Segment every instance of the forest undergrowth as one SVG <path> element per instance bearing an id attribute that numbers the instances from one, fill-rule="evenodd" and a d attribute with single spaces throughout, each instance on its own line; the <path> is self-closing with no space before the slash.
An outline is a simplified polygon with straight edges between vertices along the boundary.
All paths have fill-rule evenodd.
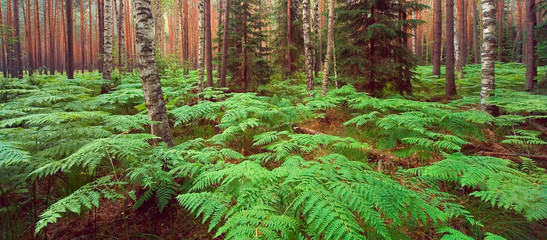
<path id="1" fill-rule="evenodd" d="M 140 80 L 137 74 L 125 74 L 108 94 L 101 94 L 102 76 L 97 73 L 77 74 L 73 81 L 61 75 L 36 75 L 22 79 L 1 79 L 0 141 L 0 230 L 2 239 L 108 239 L 452 239 L 543 239 L 547 224 L 547 175 L 543 167 L 547 167 L 547 96 L 540 86 L 536 92 L 523 92 L 525 67 L 512 63 L 496 65 L 496 93 L 487 101 L 500 107 L 502 115 L 495 117 L 479 111 L 480 65 L 470 65 L 465 68 L 465 78 L 457 80 L 459 96 L 452 99 L 432 94 L 444 92 L 444 78 L 428 77 L 432 67 L 418 67 L 412 97 L 386 93 L 384 98 L 375 98 L 348 85 L 330 91 L 324 98 L 318 90 L 307 94 L 304 77 L 272 82 L 248 93 L 231 93 L 218 88 L 196 93 L 198 72 L 167 71 L 161 79 L 175 143 L 171 149 L 164 145 L 153 147 L 148 143 L 154 136 L 148 133 L 148 122 Z"/>

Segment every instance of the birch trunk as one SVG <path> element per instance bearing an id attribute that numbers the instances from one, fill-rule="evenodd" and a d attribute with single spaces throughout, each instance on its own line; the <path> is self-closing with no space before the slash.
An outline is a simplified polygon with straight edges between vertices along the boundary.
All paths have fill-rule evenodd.
<path id="1" fill-rule="evenodd" d="M 322 83 L 322 96 L 325 96 L 328 90 L 328 81 L 330 62 L 333 53 L 334 39 L 334 28 L 335 14 L 334 10 L 335 6 L 335 0 L 330 0 L 329 3 L 329 14 L 327 42 L 327 51 L 324 63 Z"/>
<path id="2" fill-rule="evenodd" d="M 152 134 L 157 136 L 170 147 L 174 145 L 169 123 L 167 117 L 165 104 L 159 76 L 155 60 L 154 35 L 154 19 L 152 13 L 150 0 L 134 0 L 136 29 L 136 44 L 138 60 L 138 68 L 141 76 L 141 80 L 144 94 L 148 117 L 150 121 L 156 122 L 150 126 Z M 156 139 L 151 143 L 156 146 L 160 140 Z"/>
<path id="3" fill-rule="evenodd" d="M 112 41 L 112 25 L 113 27 L 112 10 L 113 6 L 112 4 L 112 0 L 104 0 L 104 45 L 103 68 L 103 78 L 108 82 L 110 82 L 112 74 L 112 48 L 113 50 Z"/>
<path id="4" fill-rule="evenodd" d="M 304 45 L 305 55 L 305 63 L 306 75 L 307 91 L 310 91 L 314 89 L 313 76 L 312 55 L 310 29 L 310 20 L 309 15 L 310 11 L 309 6 L 309 0 L 302 0 L 302 6 L 303 14 L 302 12 L 303 30 Z"/>
<path id="5" fill-rule="evenodd" d="M 457 29 L 456 18 L 456 11 L 454 11 L 454 0 L 446 0 L 446 45 L 446 68 L 445 81 L 446 95 L 451 96 L 456 95 L 455 77 L 454 73 L 455 57 L 455 48 L 456 50 L 458 45 L 457 36 L 455 39 L 455 29 Z M 456 55 L 460 55 L 459 51 Z"/>
<path id="6" fill-rule="evenodd" d="M 486 102 L 486 99 L 491 96 L 492 92 L 495 88 L 495 68 L 494 61 L 496 56 L 495 52 L 496 48 L 496 11 L 495 0 L 482 0 L 481 4 L 482 6 L 483 30 L 483 42 L 481 52 L 482 71 L 481 76 L 481 110 L 492 115 L 497 115 L 498 111 L 497 107 Z"/>

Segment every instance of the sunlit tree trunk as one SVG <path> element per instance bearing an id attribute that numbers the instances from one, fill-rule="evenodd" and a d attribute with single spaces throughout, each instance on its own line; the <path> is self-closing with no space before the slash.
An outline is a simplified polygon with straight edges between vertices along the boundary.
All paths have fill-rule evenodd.
<path id="1" fill-rule="evenodd" d="M 219 0 L 218 16 L 217 25 L 217 37 L 219 40 L 217 44 L 217 64 L 216 68 L 217 72 L 217 84 L 221 85 L 220 84 L 219 80 L 221 75 L 221 65 L 222 45 L 224 40 L 225 39 L 221 37 L 222 30 L 221 32 L 222 20 L 222 11 L 223 1 Z"/>
<path id="2" fill-rule="evenodd" d="M 434 21 L 433 32 L 434 34 L 433 39 L 434 41 L 432 55 L 433 75 L 440 76 L 441 56 L 441 49 L 442 27 L 442 13 L 441 0 L 434 0 Z"/>
<path id="3" fill-rule="evenodd" d="M 157 136 L 170 147 L 174 145 L 170 128 L 167 116 L 165 104 L 158 71 L 155 60 L 154 35 L 154 20 L 152 13 L 150 0 L 134 0 L 136 27 L 136 42 L 138 61 L 138 65 L 144 94 L 148 117 L 150 121 L 155 121 L 151 125 L 151 133 Z M 155 138 L 152 145 L 157 145 L 159 140 Z"/>
<path id="4" fill-rule="evenodd" d="M 104 15 L 105 15 L 104 10 L 104 1 L 106 0 L 97 0 L 98 16 L 98 22 L 99 28 L 98 26 L 99 36 L 99 58 L 98 60 L 99 72 L 103 73 L 104 63 L 104 37 L 105 29 L 104 31 L 105 26 Z"/>
<path id="5" fill-rule="evenodd" d="M 454 70 L 455 64 L 455 47 L 456 43 L 455 32 L 455 21 L 454 0 L 446 0 L 446 53 L 446 72 L 445 77 L 446 85 L 445 83 L 446 91 L 446 95 L 451 96 L 456 95 L 455 76 Z"/>
<path id="6" fill-rule="evenodd" d="M 449 56 L 448 55 L 450 50 L 448 45 L 451 44 L 453 49 L 452 51 L 453 57 L 454 62 L 452 66 L 455 70 L 457 72 L 458 78 L 461 78 L 463 69 L 462 66 L 462 54 L 460 44 L 461 46 L 461 36 L 462 32 L 461 25 L 461 19 L 459 14 L 461 11 L 460 7 L 462 0 L 449 0 L 452 1 L 452 9 L 449 10 L 448 7 L 449 1 L 446 2 L 446 17 L 447 21 L 446 28 L 446 41 L 445 45 L 446 49 L 446 61 L 447 73 L 449 65 L 448 60 Z M 448 22 L 448 18 L 453 19 L 453 23 L 452 28 L 449 28 Z M 449 35 L 448 31 L 452 31 L 452 36 L 451 40 L 448 39 Z M 450 10 L 454 14 L 448 15 Z M 448 82 L 448 75 L 446 79 Z M 456 1 L 456 4 L 453 2 Z"/>
<path id="7" fill-rule="evenodd" d="M 309 4 L 309 0 L 302 0 L 302 7 L 303 11 L 302 15 L 303 27 L 304 49 L 305 53 L 305 62 L 306 76 L 307 90 L 310 91 L 314 89 L 313 78 L 312 54 L 311 43 L 310 28 L 310 24 L 309 11 L 310 13 Z"/>
<path id="8" fill-rule="evenodd" d="M 536 25 L 536 15 L 534 11 L 535 5 L 535 0 L 527 0 L 526 3 L 526 21 L 525 19 L 526 25 L 526 42 L 525 46 L 526 56 L 525 62 L 526 64 L 526 76 L 525 87 L 526 91 L 530 91 L 533 89 L 536 82 L 534 78 L 537 76 L 537 68 L 535 64 L 535 48 L 536 42 L 534 38 L 534 29 Z"/>
<path id="9" fill-rule="evenodd" d="M 319 8 L 319 1 L 321 0 L 314 0 L 313 19 L 313 33 L 314 31 L 313 38 L 313 62 L 315 77 L 318 77 L 318 74 L 320 70 L 320 65 L 319 46 L 319 42 L 318 44 L 319 38 L 320 25 Z"/>
<path id="10" fill-rule="evenodd" d="M 229 40 L 229 36 L 230 4 L 230 0 L 226 0 L 224 26 L 223 38 L 222 57 L 222 65 L 221 69 L 220 86 L 225 88 L 227 84 L 226 80 L 227 62 L 228 44 Z"/>
<path id="11" fill-rule="evenodd" d="M 335 6 L 335 0 L 330 0 L 329 3 L 329 15 L 327 42 L 327 51 L 324 63 L 323 71 L 322 86 L 322 96 L 325 96 L 328 90 L 328 78 L 330 71 L 330 61 L 333 55 L 334 37 Z"/>
<path id="12" fill-rule="evenodd" d="M 481 4 L 482 6 L 483 38 L 481 53 L 482 70 L 481 79 L 481 110 L 492 115 L 497 115 L 498 111 L 497 107 L 488 103 L 486 99 L 491 96 L 492 92 L 495 88 L 495 65 L 494 65 L 496 45 L 496 11 L 495 0 L 482 0 Z"/>

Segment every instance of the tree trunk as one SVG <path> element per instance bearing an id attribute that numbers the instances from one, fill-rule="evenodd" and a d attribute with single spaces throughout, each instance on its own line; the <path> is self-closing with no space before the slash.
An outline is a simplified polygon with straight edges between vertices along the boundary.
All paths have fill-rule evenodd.
<path id="1" fill-rule="evenodd" d="M 449 65 L 448 61 L 449 55 L 448 57 L 449 52 L 448 45 L 451 44 L 453 49 L 453 58 L 454 62 L 451 68 L 455 67 L 457 74 L 459 80 L 463 76 L 462 55 L 462 37 L 461 39 L 462 31 L 462 22 L 461 13 L 462 11 L 461 6 L 463 0 L 455 0 L 457 4 L 454 4 L 454 0 L 449 0 L 452 1 L 452 9 L 449 10 L 454 14 L 449 15 L 449 11 L 448 7 L 449 1 L 446 2 L 446 15 L 447 23 L 449 18 L 453 19 L 453 24 L 450 28 L 448 24 L 446 26 L 446 51 L 446 61 L 447 75 L 446 79 L 447 83 L 447 94 L 449 85 L 448 82 L 453 80 L 449 80 L 448 73 L 448 69 Z M 448 31 L 452 31 L 452 36 L 451 40 L 448 39 L 449 35 Z"/>
<path id="2" fill-rule="evenodd" d="M 67 53 L 66 61 L 67 71 L 67 75 L 68 79 L 74 79 L 74 56 L 73 35 L 73 21 L 72 4 L 72 0 L 66 0 L 66 24 L 67 44 L 67 48 L 66 55 Z"/>
<path id="3" fill-rule="evenodd" d="M 204 52 L 205 44 L 205 36 L 204 27 L 205 23 L 204 14 L 204 8 L 205 0 L 199 0 L 198 7 L 198 61 L 198 88 L 200 92 L 202 92 L 204 88 L 204 60 L 205 56 Z"/>
<path id="4" fill-rule="evenodd" d="M 161 141 L 165 142 L 169 147 L 173 146 L 172 134 L 170 128 L 167 116 L 165 104 L 159 75 L 155 60 L 154 35 L 154 20 L 152 13 L 150 0 L 134 0 L 136 27 L 136 42 L 138 61 L 138 65 L 145 99 L 145 103 L 149 120 L 156 122 L 150 125 L 152 134 L 161 138 Z M 156 146 L 160 140 L 154 139 L 152 144 Z"/>
<path id="5" fill-rule="evenodd" d="M 113 24 L 112 13 L 113 7 L 112 0 L 104 0 L 104 45 L 103 68 L 103 77 L 107 82 L 107 83 L 111 84 L 112 68 L 112 52 L 113 48 L 112 39 L 112 28 Z"/>
<path id="6" fill-rule="evenodd" d="M 368 89 L 371 95 L 374 95 L 375 87 L 375 68 L 374 70 L 375 62 L 375 57 L 374 59 L 375 51 L 375 40 L 373 36 L 370 40 L 369 53 L 369 58 L 370 64 Z M 373 25 L 376 21 L 375 17 L 375 5 L 371 6 L 371 21 Z"/>
<path id="7" fill-rule="evenodd" d="M 84 5 L 84 1 L 80 0 L 80 41 L 81 61 L 81 70 L 83 74 L 86 64 L 86 57 L 85 48 L 86 40 L 85 31 L 86 33 L 85 25 L 84 20 L 85 22 Z"/>
<path id="8" fill-rule="evenodd" d="M 310 31 L 310 24 L 309 11 L 310 13 L 309 4 L 309 0 L 303 0 L 302 3 L 303 14 L 302 12 L 303 30 L 304 45 L 305 55 L 305 61 L 306 75 L 307 91 L 310 91 L 314 89 L 313 76 L 312 55 Z"/>
<path id="9" fill-rule="evenodd" d="M 226 87 L 227 83 L 226 82 L 227 58 L 228 49 L 229 35 L 229 31 L 230 9 L 230 0 L 226 0 L 225 12 L 224 29 L 223 35 L 222 62 L 220 85 L 222 87 Z"/>
<path id="10" fill-rule="evenodd" d="M 523 29 L 522 22 L 522 2 L 520 1 L 516 1 L 517 7 L 517 33 L 514 41 L 513 54 L 512 60 L 518 62 L 522 62 L 521 45 L 520 43 L 522 38 L 522 27 Z"/>
<path id="11" fill-rule="evenodd" d="M 478 23 L 478 19 L 477 0 L 471 0 L 472 2 L 472 19 L 473 23 L 471 24 L 472 28 L 472 32 L 473 38 L 472 42 L 473 46 L 473 63 L 478 64 L 479 62 L 478 40 L 478 31 L 477 27 Z"/>
<path id="12" fill-rule="evenodd" d="M 213 87 L 213 79 L 212 56 L 212 37 L 211 14 L 211 6 L 210 1 L 212 0 L 205 0 L 204 9 L 204 16 L 205 26 L 204 30 L 205 36 L 205 65 L 207 72 L 207 79 L 206 84 L 207 82 L 207 87 Z"/>
<path id="13" fill-rule="evenodd" d="M 319 42 L 318 44 L 319 38 L 320 25 L 319 8 L 319 1 L 321 0 L 314 0 L 314 4 L 313 17 L 314 15 L 313 24 L 313 43 L 314 45 L 312 49 L 314 50 L 313 54 L 314 58 L 313 62 L 315 78 L 316 76 L 317 78 L 320 70 L 320 59 L 319 52 L 318 47 L 319 49 Z"/>
<path id="14" fill-rule="evenodd" d="M 247 0 L 243 0 L 242 19 L 242 53 L 243 57 L 242 70 L 242 88 L 243 92 L 246 92 L 248 87 L 248 77 L 247 79 L 248 65 L 247 44 L 247 19 L 248 9 Z"/>
<path id="15" fill-rule="evenodd" d="M 433 74 L 440 77 L 441 59 L 441 49 L 442 27 L 442 11 L 441 0 L 434 0 L 434 24 L 433 29 L 434 35 L 433 37 L 434 41 L 432 54 Z"/>
<path id="16" fill-rule="evenodd" d="M 457 39 L 455 39 L 455 24 L 456 20 L 455 17 L 454 4 L 454 0 L 446 0 L 446 54 L 446 72 L 445 76 L 446 86 L 446 95 L 451 96 L 456 95 L 455 76 L 454 72 L 455 56 L 455 45 L 457 45 Z M 460 58 L 461 58 L 461 51 L 457 51 Z"/>
<path id="17" fill-rule="evenodd" d="M 94 70 L 94 61 L 93 57 L 94 53 L 93 48 L 94 43 L 93 32 L 93 28 L 92 7 L 91 0 L 88 2 L 89 12 L 89 51 L 90 59 L 88 67 L 88 71 L 90 71 L 90 72 Z"/>
<path id="18" fill-rule="evenodd" d="M 217 37 L 219 40 L 217 44 L 217 64 L 216 68 L 217 72 L 217 84 L 221 85 L 220 84 L 219 80 L 221 77 L 221 66 L 222 46 L 224 40 L 225 39 L 221 37 L 222 30 L 221 32 L 222 22 L 222 14 L 223 4 L 222 0 L 219 0 L 218 16 L 217 23 Z"/>
<path id="19" fill-rule="evenodd" d="M 494 116 L 498 115 L 498 109 L 497 107 L 486 102 L 486 99 L 491 96 L 492 92 L 495 88 L 495 65 L 494 65 L 496 45 L 496 13 L 495 0 L 482 0 L 481 4 L 482 6 L 483 36 L 483 40 L 481 52 L 482 71 L 481 76 L 481 110 Z"/>
<path id="20" fill-rule="evenodd" d="M 328 81 L 330 62 L 331 58 L 333 54 L 334 38 L 334 32 L 335 10 L 335 0 L 330 0 L 329 3 L 329 15 L 327 42 L 327 51 L 324 63 L 323 71 L 322 86 L 322 96 L 325 96 L 328 90 Z"/>
<path id="21" fill-rule="evenodd" d="M 103 73 L 104 63 L 104 56 L 105 52 L 104 47 L 104 40 L 105 36 L 104 34 L 105 22 L 104 1 L 106 0 L 97 0 L 98 13 L 99 37 L 99 57 L 98 61 L 99 71 L 101 73 Z"/>
<path id="22" fill-rule="evenodd" d="M 2 12 L 2 8 L 0 5 L 0 29 L 2 29 L 2 31 L 0 31 L 0 42 L 1 40 L 0 49 L 0 65 L 3 75 L 4 78 L 8 77 L 7 76 L 8 68 L 7 70 L 6 53 L 6 38 L 5 33 L 3 30 L 5 25 L 4 24 L 3 16 Z"/>
<path id="23" fill-rule="evenodd" d="M 292 2 L 291 0 L 287 0 L 287 48 L 287 56 L 288 72 L 287 76 L 292 74 L 292 63 L 291 55 L 292 35 L 292 18 L 291 20 L 292 14 Z"/>
<path id="24" fill-rule="evenodd" d="M 18 0 L 14 0 L 13 3 L 13 27 L 14 31 L 15 47 L 14 55 L 15 59 L 15 69 L 14 73 L 15 73 L 14 77 L 21 79 L 22 79 L 23 75 L 22 55 L 21 40 L 22 40 L 20 31 L 19 16 L 19 4 Z"/>
<path id="25" fill-rule="evenodd" d="M 526 43 L 525 47 L 526 55 L 526 76 L 525 87 L 526 91 L 530 91 L 533 89 L 536 82 L 534 78 L 537 74 L 537 68 L 535 65 L 535 48 L 536 42 L 534 38 L 534 29 L 536 25 L 536 16 L 534 10 L 535 4 L 535 0 L 526 0 Z"/>
<path id="26" fill-rule="evenodd" d="M 498 7 L 498 19 L 497 17 L 498 28 L 497 32 L 498 36 L 498 40 L 497 61 L 501 62 L 502 61 L 503 47 L 503 31 L 504 11 L 504 0 L 499 0 L 497 1 Z"/>
<path id="27" fill-rule="evenodd" d="M 126 0 L 119 0 L 120 4 L 118 13 L 118 59 L 120 76 L 124 72 L 127 67 L 126 65 L 126 61 L 125 57 L 126 53 L 125 36 L 125 30 L 123 26 L 124 21 L 125 17 L 124 8 L 124 1 Z"/>

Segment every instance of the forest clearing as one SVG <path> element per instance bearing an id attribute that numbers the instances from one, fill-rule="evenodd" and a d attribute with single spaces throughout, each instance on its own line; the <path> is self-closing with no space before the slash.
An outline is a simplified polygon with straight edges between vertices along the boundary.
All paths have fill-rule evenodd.
<path id="1" fill-rule="evenodd" d="M 413 239 L 472 240 L 547 239 L 547 3 L 543 0 L 193 0 L 1 0 L 0 9 L 0 239 Z"/>

